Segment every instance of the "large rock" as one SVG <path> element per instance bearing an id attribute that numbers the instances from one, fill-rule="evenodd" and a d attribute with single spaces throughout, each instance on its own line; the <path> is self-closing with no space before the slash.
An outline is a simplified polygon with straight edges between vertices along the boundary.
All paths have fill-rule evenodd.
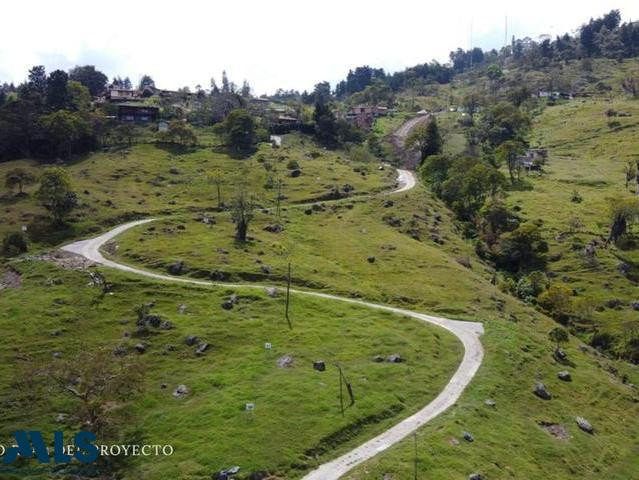
<path id="1" fill-rule="evenodd" d="M 186 265 L 184 261 L 180 260 L 174 263 L 168 267 L 168 272 L 173 275 L 179 275 L 183 274 L 186 270 Z"/>
<path id="2" fill-rule="evenodd" d="M 186 396 L 190 393 L 190 389 L 185 385 L 181 383 L 173 392 L 173 396 L 177 398 L 182 398 Z"/>
<path id="3" fill-rule="evenodd" d="M 405 361 L 403 357 L 399 354 L 393 354 L 389 356 L 388 355 L 387 361 L 390 363 L 401 363 Z"/>
<path id="4" fill-rule="evenodd" d="M 296 178 L 300 176 L 302 172 L 301 171 L 300 169 L 295 169 L 291 171 L 289 175 L 294 178 Z"/>
<path id="5" fill-rule="evenodd" d="M 546 389 L 545 385 L 541 382 L 536 382 L 533 389 L 533 393 L 540 398 L 546 400 L 550 400 L 552 397 L 551 393 Z"/>
<path id="6" fill-rule="evenodd" d="M 571 375 L 568 371 L 565 370 L 563 371 L 558 372 L 558 378 L 563 381 L 568 382 L 569 382 L 572 380 Z"/>
<path id="7" fill-rule="evenodd" d="M 198 341 L 199 340 L 197 336 L 193 335 L 188 335 L 185 340 L 185 344 L 188 346 L 192 346 L 196 344 Z"/>
<path id="8" fill-rule="evenodd" d="M 313 368 L 317 371 L 322 372 L 326 370 L 326 367 L 325 362 L 320 360 L 321 361 L 314 361 L 313 364 Z"/>
<path id="9" fill-rule="evenodd" d="M 473 473 L 469 475 L 468 480 L 483 480 L 484 477 L 481 474 L 477 473 Z"/>
<path id="10" fill-rule="evenodd" d="M 204 355 L 204 353 L 208 350 L 210 346 L 209 344 L 205 342 L 201 342 L 198 346 L 195 353 L 197 354 L 195 355 Z"/>
<path id="11" fill-rule="evenodd" d="M 274 298 L 278 296 L 278 289 L 275 287 L 265 287 L 265 291 L 268 296 L 272 298 Z"/>
<path id="12" fill-rule="evenodd" d="M 575 420 L 579 428 L 584 431 L 590 434 L 594 434 L 594 430 L 592 426 L 589 421 L 588 422 L 585 418 L 578 416 L 577 416 Z"/>
<path id="13" fill-rule="evenodd" d="M 472 434 L 470 432 L 466 431 L 464 431 L 462 435 L 463 435 L 464 440 L 465 440 L 468 442 L 474 442 L 474 438 Z"/>
<path id="14" fill-rule="evenodd" d="M 277 360 L 277 366 L 280 368 L 288 368 L 292 367 L 293 363 L 293 357 L 289 355 L 284 355 Z"/>

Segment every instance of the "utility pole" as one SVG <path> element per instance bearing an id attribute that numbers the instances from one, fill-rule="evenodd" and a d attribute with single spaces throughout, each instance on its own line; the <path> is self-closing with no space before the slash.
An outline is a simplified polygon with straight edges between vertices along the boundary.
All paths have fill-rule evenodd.
<path id="1" fill-rule="evenodd" d="M 286 298 L 285 317 L 287 321 L 289 327 L 292 331 L 292 325 L 289 316 L 290 293 L 291 277 L 291 264 L 289 261 L 288 266 L 287 287 L 286 294 Z"/>
<path id="2" fill-rule="evenodd" d="M 417 480 L 417 432 L 414 432 L 414 480 Z"/>

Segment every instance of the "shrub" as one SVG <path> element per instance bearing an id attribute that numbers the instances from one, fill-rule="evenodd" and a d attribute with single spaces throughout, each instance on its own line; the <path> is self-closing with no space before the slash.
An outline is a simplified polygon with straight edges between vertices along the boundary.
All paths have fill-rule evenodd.
<path id="1" fill-rule="evenodd" d="M 557 320 L 561 321 L 565 321 L 572 312 L 573 308 L 572 290 L 566 285 L 559 283 L 552 283 L 549 288 L 538 296 L 538 302 L 543 309 L 550 315 Z"/>
<path id="2" fill-rule="evenodd" d="M 10 256 L 14 256 L 28 251 L 28 237 L 22 232 L 12 232 L 5 235 L 2 244 L 2 250 L 5 255 Z"/>
<path id="3" fill-rule="evenodd" d="M 286 169 L 293 170 L 298 169 L 300 168 L 299 164 L 296 160 L 292 159 L 288 161 L 286 167 L 288 168 Z"/>
<path id="4" fill-rule="evenodd" d="M 604 351 L 609 351 L 613 346 L 615 341 L 615 337 L 611 333 L 605 332 L 599 332 L 601 333 L 596 333 L 591 337 L 590 345 L 596 348 L 600 349 Z"/>

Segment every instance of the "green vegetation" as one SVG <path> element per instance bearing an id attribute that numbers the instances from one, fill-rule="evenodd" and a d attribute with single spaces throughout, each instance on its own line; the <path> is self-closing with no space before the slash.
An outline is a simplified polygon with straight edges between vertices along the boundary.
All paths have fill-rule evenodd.
<path id="1" fill-rule="evenodd" d="M 14 429 L 37 426 L 45 432 L 61 428 L 55 417 L 67 413 L 63 425 L 71 431 L 76 427 L 76 415 L 82 415 L 82 402 L 39 375 L 76 357 L 100 351 L 115 352 L 141 371 L 133 395 L 113 412 L 109 408 L 110 441 L 173 444 L 176 453 L 169 457 L 134 458 L 123 465 L 122 478 L 153 479 L 164 477 L 202 479 L 230 465 L 240 464 L 245 475 L 263 469 L 293 479 L 314 465 L 356 445 L 422 407 L 442 389 L 461 361 L 462 345 L 450 334 L 417 321 L 357 306 L 293 295 L 291 307 L 293 330 L 289 330 L 284 319 L 284 295 L 271 298 L 261 289 L 236 289 L 193 287 L 150 281 L 100 268 L 111 288 L 105 296 L 86 271 L 64 270 L 43 262 L 15 262 L 12 266 L 21 274 L 21 287 L 2 290 L 1 319 L 5 337 L 0 353 L 1 396 L 3 404 L 0 438 L 4 444 Z M 355 404 L 340 415 L 337 361 L 354 389 Z M 135 308 L 150 301 L 154 303 L 142 311 L 142 316 L 151 313 L 172 324 L 171 330 L 141 325 Z M 184 341 L 189 334 L 210 345 L 200 356 Z M 407 360 L 403 363 L 375 362 L 372 357 L 397 353 Z M 234 293 L 238 295 L 232 310 L 225 310 L 220 305 Z M 176 398 L 172 392 L 182 383 L 190 392 L 182 398 Z M 313 361 L 324 360 L 326 372 L 314 371 Z M 101 418 L 109 404 L 97 401 Z M 245 412 L 245 403 L 255 403 L 255 411 Z M 144 353 L 136 353 L 138 343 L 144 346 Z M 265 349 L 265 341 L 272 344 L 272 350 Z M 293 363 L 281 359 L 288 354 Z M 104 371 L 93 366 L 93 373 Z"/>

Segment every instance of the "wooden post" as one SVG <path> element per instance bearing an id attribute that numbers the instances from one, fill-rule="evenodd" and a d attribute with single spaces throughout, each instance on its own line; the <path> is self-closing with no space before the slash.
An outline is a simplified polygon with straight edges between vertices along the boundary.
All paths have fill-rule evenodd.
<path id="1" fill-rule="evenodd" d="M 343 388 L 342 373 L 341 366 L 337 365 L 339 374 L 339 381 L 340 405 L 342 418 L 344 416 L 344 412 L 343 393 Z"/>
<path id="2" fill-rule="evenodd" d="M 287 321 L 290 330 L 291 328 L 292 330 L 292 324 L 290 320 L 289 313 L 290 296 L 291 274 L 291 264 L 289 261 L 288 266 L 288 272 L 287 285 L 286 298 L 285 317 Z"/>
<path id="3" fill-rule="evenodd" d="M 417 432 L 414 432 L 414 480 L 417 480 Z"/>

